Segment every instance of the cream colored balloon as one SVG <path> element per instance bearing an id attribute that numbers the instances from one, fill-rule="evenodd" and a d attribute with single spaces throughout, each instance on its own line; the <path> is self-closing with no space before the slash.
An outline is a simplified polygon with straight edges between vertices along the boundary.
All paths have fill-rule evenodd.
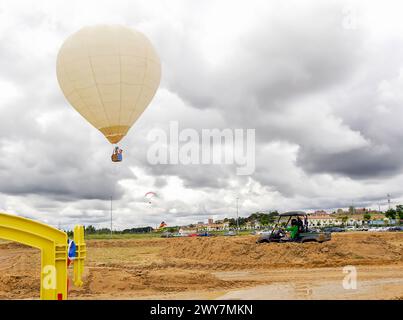
<path id="1" fill-rule="evenodd" d="M 61 88 L 65 96 L 72 106 L 87 120 L 95 127 L 100 130 L 111 143 L 117 143 L 124 137 L 149 104 L 154 96 L 160 83 L 161 71 L 159 58 L 151 43 L 143 34 L 125 26 L 113 25 L 98 25 L 100 26 L 85 27 L 72 35 L 64 42 L 58 54 L 57 61 L 57 77 Z"/>

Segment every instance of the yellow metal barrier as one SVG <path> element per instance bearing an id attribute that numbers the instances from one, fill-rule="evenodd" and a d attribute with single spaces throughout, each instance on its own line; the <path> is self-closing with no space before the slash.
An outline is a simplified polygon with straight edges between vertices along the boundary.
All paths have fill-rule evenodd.
<path id="1" fill-rule="evenodd" d="M 84 237 L 84 227 L 82 226 L 75 226 L 74 231 L 74 241 L 76 245 L 76 257 L 74 261 L 74 276 L 73 281 L 75 286 L 79 287 L 83 286 L 82 275 L 84 268 L 84 260 L 86 256 L 86 247 Z"/>
<path id="2" fill-rule="evenodd" d="M 68 251 L 67 242 L 68 237 L 66 233 L 57 229 L 42 223 L 18 216 L 0 213 L 0 238 L 21 243 L 41 250 L 41 275 L 40 298 L 44 300 L 62 300 L 67 299 L 68 288 L 67 287 L 67 279 L 68 275 L 67 268 Z M 82 285 L 82 274 L 84 266 L 84 259 L 86 256 L 86 250 L 84 238 L 84 230 L 83 226 L 76 226 L 74 230 L 74 238 L 76 245 L 76 259 L 74 263 L 74 283 L 77 287 Z"/>

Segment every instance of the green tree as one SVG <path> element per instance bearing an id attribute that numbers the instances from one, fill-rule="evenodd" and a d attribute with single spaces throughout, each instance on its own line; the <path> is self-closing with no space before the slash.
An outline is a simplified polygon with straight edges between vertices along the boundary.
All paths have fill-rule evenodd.
<path id="1" fill-rule="evenodd" d="M 371 215 L 369 213 L 365 213 L 363 216 L 364 221 L 368 222 L 369 221 L 371 220 Z"/>
<path id="2" fill-rule="evenodd" d="M 85 233 L 88 234 L 95 234 L 97 231 L 95 227 L 91 225 L 90 225 L 86 227 L 85 228 Z"/>
<path id="3" fill-rule="evenodd" d="M 264 226 L 269 224 L 270 220 L 268 215 L 266 214 L 262 214 L 258 219 L 259 223 Z"/>
<path id="4" fill-rule="evenodd" d="M 168 232 L 172 233 L 177 232 L 179 231 L 179 227 L 175 226 L 173 227 L 168 227 L 164 228 L 166 232 Z"/>
<path id="5" fill-rule="evenodd" d="M 277 210 L 275 211 L 270 212 L 269 217 L 270 223 L 272 223 L 276 220 L 279 215 L 279 213 Z"/>
<path id="6" fill-rule="evenodd" d="M 235 227 L 237 226 L 236 219 L 232 218 L 230 218 L 229 220 L 228 218 L 229 227 Z"/>
<path id="7" fill-rule="evenodd" d="M 390 208 L 392 209 L 390 209 L 385 212 L 385 216 L 390 219 L 396 219 L 397 212 L 395 211 L 397 210 Z"/>
<path id="8" fill-rule="evenodd" d="M 396 208 L 396 212 L 399 218 L 399 219 L 403 219 L 403 205 L 397 205 Z"/>
<path id="9" fill-rule="evenodd" d="M 342 216 L 341 219 L 343 225 L 345 225 L 348 219 L 348 216 Z"/>

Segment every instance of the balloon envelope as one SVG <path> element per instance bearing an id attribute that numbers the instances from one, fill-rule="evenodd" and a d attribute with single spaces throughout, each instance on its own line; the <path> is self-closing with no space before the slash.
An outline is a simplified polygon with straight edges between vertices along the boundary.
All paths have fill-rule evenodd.
<path id="1" fill-rule="evenodd" d="M 101 25 L 90 27 L 85 27 L 72 35 L 64 42 L 58 54 L 57 61 L 57 77 L 61 88 L 65 96 L 70 103 L 86 120 L 103 133 L 106 138 L 112 143 L 116 143 L 121 140 L 150 103 L 156 92 L 160 82 L 161 72 L 160 62 L 157 54 L 149 40 L 141 33 L 127 27 L 115 25 Z"/>

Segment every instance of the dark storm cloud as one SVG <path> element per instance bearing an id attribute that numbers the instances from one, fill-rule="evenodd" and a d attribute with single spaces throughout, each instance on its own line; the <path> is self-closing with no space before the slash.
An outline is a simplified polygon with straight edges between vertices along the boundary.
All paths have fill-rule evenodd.
<path id="1" fill-rule="evenodd" d="M 162 30 L 160 42 L 167 45 L 175 41 L 179 45 L 165 49 L 160 43 L 161 50 L 164 50 L 165 66 L 167 86 L 194 106 L 201 108 L 219 108 L 231 118 L 238 115 L 244 126 L 244 118 L 250 114 L 247 110 L 255 105 L 260 109 L 282 108 L 284 100 L 295 99 L 298 95 L 320 90 L 339 83 L 350 76 L 360 58 L 361 50 L 360 33 L 342 29 L 342 5 L 335 3 L 318 4 L 314 7 L 307 8 L 294 2 L 295 8 L 291 6 L 282 6 L 278 1 L 279 9 L 273 10 L 261 7 L 267 18 L 251 22 L 251 26 L 233 43 L 234 47 L 223 62 L 218 65 L 212 65 L 204 59 L 202 51 L 195 50 L 198 39 L 193 38 L 191 33 L 175 33 L 168 29 Z M 290 14 L 289 10 L 296 10 L 296 14 Z"/>
<path id="2" fill-rule="evenodd" d="M 343 152 L 335 154 L 317 154 L 307 151 L 301 152 L 298 158 L 298 162 L 307 172 L 314 173 L 323 172 L 346 175 L 352 178 L 360 179 L 392 176 L 399 172 L 402 167 L 401 158 L 393 152 L 389 152 L 381 154 L 377 154 L 372 150 L 362 149 L 347 152 Z"/>
<path id="3" fill-rule="evenodd" d="M 87 149 L 84 153 L 77 150 L 62 149 L 55 146 L 52 151 L 48 151 L 41 147 L 41 143 L 35 141 L 31 141 L 30 146 L 20 154 L 16 154 L 20 159 L 16 162 L 13 157 L 2 158 L 1 162 L 13 162 L 14 171 L 0 169 L 0 174 L 2 178 L 0 182 L 0 192 L 12 195 L 37 194 L 42 195 L 54 200 L 63 201 L 69 201 L 79 199 L 109 199 L 112 193 L 119 198 L 122 194 L 122 190 L 117 185 L 120 175 L 114 174 L 106 164 L 98 165 L 95 159 L 87 155 L 91 149 Z M 37 162 L 34 166 L 30 166 L 30 161 Z M 53 153 L 58 153 L 59 157 L 52 157 Z M 130 176 L 130 172 L 126 172 L 125 176 Z M 28 159 L 24 159 L 24 155 L 28 155 Z M 1 167 L 6 167 L 4 163 Z"/>
<path id="4" fill-rule="evenodd" d="M 336 153 L 332 152 L 319 153 L 308 146 L 302 149 L 297 163 L 310 173 L 325 172 L 340 174 L 359 179 L 384 178 L 398 174 L 402 171 L 403 163 L 403 153 L 399 152 L 403 135 L 401 125 L 403 97 L 401 90 L 403 83 L 400 70 L 403 66 L 403 39 L 399 42 L 396 38 L 381 40 L 379 45 L 389 49 L 380 55 L 378 49 L 368 48 L 366 56 L 360 71 L 366 76 L 354 81 L 337 95 L 333 95 L 331 101 L 334 113 L 343 119 L 344 123 L 364 136 L 371 143 L 358 149 Z M 367 65 L 371 66 L 363 69 Z"/>
<path id="5" fill-rule="evenodd" d="M 0 148 L 2 156 L 0 160 L 0 192 L 11 195 L 37 194 L 59 201 L 70 201 L 78 199 L 108 199 L 113 192 L 119 198 L 123 193 L 117 185 L 120 176 L 113 171 L 108 160 L 109 148 L 102 147 L 105 155 L 103 163 L 97 156 L 101 154 L 97 145 L 88 143 L 94 135 L 95 141 L 102 146 L 102 136 L 88 124 L 70 107 L 58 88 L 54 67 L 57 50 L 49 56 L 29 51 L 29 42 L 23 51 L 10 32 L 1 38 L 0 47 L 0 80 L 6 81 L 17 89 L 17 97 L 0 104 L 2 115 L 0 119 Z M 27 20 L 26 28 L 40 27 L 41 19 Z M 131 177 L 124 167 L 120 174 Z"/>
<path id="6" fill-rule="evenodd" d="M 147 169 L 154 175 L 162 175 L 179 176 L 184 182 L 184 187 L 193 189 L 204 188 L 218 189 L 228 187 L 228 178 L 237 170 L 232 166 L 210 165 L 180 165 L 182 164 L 174 165 L 149 165 L 148 163 L 144 163 Z M 157 181 L 156 186 L 157 187 L 161 186 Z"/>
<path id="7" fill-rule="evenodd" d="M 43 108 L 45 113 L 49 111 L 46 107 L 42 108 L 41 104 L 27 97 L 25 97 L 1 106 L 2 110 L 7 110 L 7 120 L 3 118 L 0 128 L 0 148 L 2 156 L 0 160 L 0 192 L 11 195 L 34 194 L 40 194 L 58 200 L 91 199 L 107 199 L 113 191 L 118 198 L 122 195 L 122 190 L 116 185 L 121 176 L 131 177 L 131 173 L 124 167 L 119 172 L 115 173 L 109 161 L 110 149 L 103 146 L 104 158 L 97 158 L 102 153 L 97 146 L 88 142 L 97 141 L 101 144 L 102 135 L 94 133 L 95 139 L 91 139 L 91 128 L 78 116 L 62 107 L 49 114 L 49 119 L 44 119 L 43 126 L 38 119 Z"/>
<path id="8" fill-rule="evenodd" d="M 255 128 L 259 145 L 278 139 L 297 143 L 306 155 L 299 157 L 298 165 L 315 172 L 313 163 L 320 160 L 321 154 L 313 153 L 309 150 L 311 141 L 298 131 L 298 127 L 287 129 L 287 115 L 283 112 L 297 99 L 302 96 L 328 90 L 350 79 L 359 68 L 362 57 L 365 53 L 362 40 L 365 33 L 359 30 L 347 30 L 342 27 L 343 5 L 333 2 L 306 8 L 294 2 L 295 7 L 279 5 L 279 10 L 273 11 L 261 8 L 268 18 L 251 23 L 252 27 L 239 36 L 225 62 L 214 66 L 204 59 L 201 51 L 195 50 L 197 41 L 189 32 L 175 33 L 168 28 L 163 29 L 159 43 L 165 62 L 165 79 L 167 87 L 193 106 L 200 108 L 215 108 L 224 114 L 229 127 L 238 126 L 246 128 Z M 215 175 L 204 175 L 205 166 L 190 171 L 186 168 L 152 168 L 155 174 L 166 170 L 176 174 L 187 181 L 188 185 L 193 187 L 201 185 L 223 187 Z M 355 164 L 343 161 L 343 153 L 340 154 L 339 162 L 344 164 L 344 174 L 348 175 L 358 169 Z M 324 162 L 318 172 L 335 172 L 335 166 L 329 164 L 329 169 Z M 390 164 L 383 164 L 375 175 L 383 173 L 383 168 Z M 167 44 L 173 42 L 181 44 L 173 47 Z M 276 185 L 285 192 L 287 187 Z M 338 159 L 337 154 L 333 154 L 333 159 Z M 328 140 L 329 146 L 335 141 Z M 295 10 L 295 14 L 290 14 L 290 10 Z M 322 128 L 319 123 L 318 134 Z M 369 151 L 362 148 L 361 153 Z"/>
<path id="9" fill-rule="evenodd" d="M 84 212 L 82 215 L 69 217 L 63 216 L 65 215 L 62 216 L 63 222 L 61 225 L 62 228 L 64 228 L 72 230 L 75 225 L 76 225 L 78 220 L 79 220 L 81 225 L 87 226 L 92 225 L 97 227 L 98 228 L 107 227 L 105 228 L 110 228 L 109 221 L 109 217 L 107 212 L 106 210 L 104 216 L 100 216 L 94 215 L 94 213 L 93 212 L 87 213 Z"/>
<path id="10" fill-rule="evenodd" d="M 165 185 L 166 187 L 167 182 L 165 178 L 160 176 L 161 177 L 157 177 L 155 180 L 155 187 L 160 188 L 164 187 Z"/>
<path id="11" fill-rule="evenodd" d="M 342 175 L 353 178 L 377 178 L 388 177 L 401 171 L 403 158 L 395 152 L 378 152 L 379 147 L 397 150 L 403 131 L 397 126 L 393 129 L 389 127 L 391 119 L 383 124 L 378 123 L 372 112 L 365 112 L 369 104 L 376 104 L 379 98 L 375 87 L 383 78 L 393 76 L 392 62 L 385 68 L 385 57 L 379 55 L 376 48 L 368 48 L 365 39 L 368 35 L 366 29 L 351 30 L 343 28 L 343 4 L 332 2 L 307 8 L 286 6 L 275 12 L 265 11 L 268 18 L 257 22 L 238 39 L 232 52 L 222 64 L 212 66 L 203 58 L 202 53 L 194 50 L 196 40 L 186 33 L 176 34 L 175 41 L 182 45 L 164 51 L 163 43 L 174 41 L 168 29 L 161 32 L 168 32 L 159 45 L 165 53 L 167 86 L 192 105 L 201 108 L 215 108 L 221 111 L 228 120 L 244 127 L 255 127 L 260 145 L 278 139 L 298 144 L 300 148 L 297 164 L 309 173 L 328 173 Z M 282 111 L 292 105 L 292 101 L 305 95 L 325 92 L 346 85 L 343 89 L 351 93 L 349 104 L 351 112 L 340 113 L 338 109 L 343 107 L 337 97 L 332 94 L 322 96 L 323 102 L 332 105 L 332 112 L 340 117 L 341 125 L 340 132 L 351 130 L 364 139 L 368 138 L 370 146 L 357 144 L 348 150 L 331 151 L 325 150 L 316 150 L 308 136 L 296 126 L 287 129 L 287 117 Z M 187 169 L 174 171 L 177 175 L 186 180 L 189 186 L 202 185 L 221 186 L 214 175 L 206 175 L 199 179 L 197 174 L 186 175 Z M 327 124 L 312 122 L 312 126 L 317 126 L 317 135 L 323 135 L 323 143 L 332 146 L 340 137 L 329 137 L 321 132 Z M 275 187 L 287 196 L 299 191 L 285 182 L 275 181 Z M 356 88 L 349 87 L 350 80 L 358 73 L 362 72 L 364 67 L 371 79 L 363 79 L 361 83 L 354 83 Z M 399 65 L 401 46 L 396 47 L 387 55 Z M 257 179 L 261 180 L 265 170 L 263 166 Z M 174 61 L 176 56 L 181 56 L 180 63 Z M 359 97 L 354 97 L 365 91 L 369 93 Z M 295 10 L 295 14 L 290 14 L 289 10 Z M 190 54 L 183 56 L 183 50 Z"/>

